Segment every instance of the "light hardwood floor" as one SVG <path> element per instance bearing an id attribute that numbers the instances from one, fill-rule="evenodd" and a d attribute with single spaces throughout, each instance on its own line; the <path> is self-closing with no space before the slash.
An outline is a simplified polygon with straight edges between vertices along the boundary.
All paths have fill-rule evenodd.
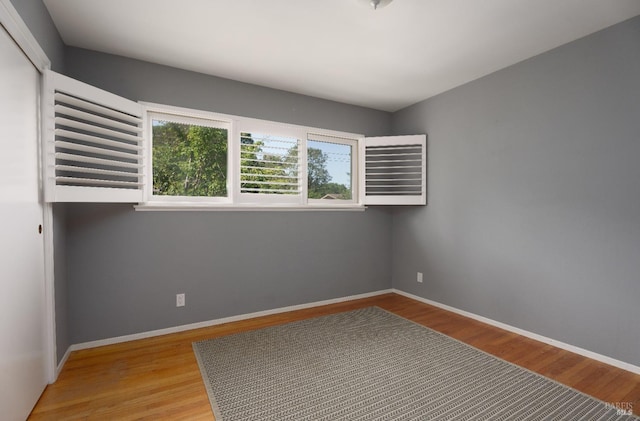
<path id="1" fill-rule="evenodd" d="M 29 420 L 131 420 L 135 419 L 170 420 L 214 420 L 212 412 L 192 349 L 191 342 L 253 329 L 375 305 L 441 332 L 501 358 L 556 380 L 606 402 L 615 403 L 632 403 L 635 414 L 640 414 L 640 376 L 464 317 L 396 294 L 386 294 L 380 296 L 285 313 L 124 343 L 73 352 L 70 356 L 55 384 L 49 385 L 30 416 Z"/>

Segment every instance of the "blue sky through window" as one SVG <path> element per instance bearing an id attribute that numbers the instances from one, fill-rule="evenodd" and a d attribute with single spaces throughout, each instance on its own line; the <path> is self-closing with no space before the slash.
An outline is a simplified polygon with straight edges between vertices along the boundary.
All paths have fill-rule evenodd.
<path id="1" fill-rule="evenodd" d="M 351 166 L 352 152 L 352 148 L 350 145 L 310 140 L 308 142 L 308 148 L 320 149 L 327 157 L 326 167 L 331 177 L 330 182 L 341 184 L 351 189 L 351 184 L 352 170 Z"/>

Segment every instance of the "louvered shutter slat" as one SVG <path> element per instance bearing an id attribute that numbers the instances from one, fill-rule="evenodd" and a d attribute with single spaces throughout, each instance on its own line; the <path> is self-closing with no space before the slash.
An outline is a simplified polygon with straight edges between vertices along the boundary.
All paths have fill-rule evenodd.
<path id="1" fill-rule="evenodd" d="M 99 145 L 108 146 L 116 148 L 125 149 L 135 151 L 142 151 L 143 147 L 136 144 L 129 144 L 122 142 L 114 141 L 98 137 L 85 134 L 62 129 L 56 129 L 55 132 L 57 139 L 63 139 L 65 138 L 74 140 L 87 142 Z"/>
<path id="2" fill-rule="evenodd" d="M 90 146 L 79 144 L 63 141 L 55 141 L 56 150 L 67 150 L 101 155 L 108 156 L 115 158 L 119 158 L 133 160 L 137 159 L 136 154 L 118 151 L 105 148 Z M 120 162 L 120 160 L 113 159 L 109 162 Z"/>
<path id="3" fill-rule="evenodd" d="M 111 175 L 114 176 L 130 178 L 141 178 L 135 173 L 127 172 L 123 171 L 109 170 L 104 170 L 96 168 L 82 167 L 75 166 L 71 165 L 56 165 L 56 170 L 61 171 L 66 171 L 78 173 Z"/>
<path id="4" fill-rule="evenodd" d="M 125 121 L 136 124 L 140 121 L 140 117 L 132 115 L 96 104 L 72 97 L 57 91 L 54 95 L 55 102 L 73 106 L 98 114 L 111 117 L 118 120 Z"/>
<path id="5" fill-rule="evenodd" d="M 96 165 L 108 165 L 113 167 L 143 169 L 143 164 L 124 162 L 116 162 L 111 160 L 99 158 L 78 155 L 63 153 L 55 153 L 55 158 L 57 162 L 64 161 L 79 162 L 91 164 Z M 88 166 L 87 166 L 87 168 L 93 168 Z"/>
<path id="6" fill-rule="evenodd" d="M 106 186 L 117 186 L 122 187 L 137 186 L 141 186 L 141 183 L 133 182 L 121 181 L 93 178 L 68 177 L 60 176 L 57 181 L 61 183 L 81 184 L 85 184 L 91 186 L 101 185 Z"/>
<path id="7" fill-rule="evenodd" d="M 56 104 L 54 108 L 56 114 L 68 116 L 80 120 L 84 120 L 91 123 L 93 127 L 102 125 L 125 132 L 131 132 L 140 133 L 143 128 L 130 123 L 117 121 L 117 119 L 102 117 L 98 115 L 65 106 L 65 105 Z M 134 136 L 132 140 L 137 141 L 138 137 Z M 140 121 L 136 121 L 135 124 L 140 123 Z"/>
<path id="8" fill-rule="evenodd" d="M 68 127 L 81 133 L 86 132 L 95 135 L 101 135 L 108 139 L 133 142 L 138 142 L 141 140 L 141 136 L 127 133 L 109 128 L 102 127 L 97 124 L 86 123 L 61 116 L 56 116 L 55 119 L 56 129 L 63 127 Z"/>

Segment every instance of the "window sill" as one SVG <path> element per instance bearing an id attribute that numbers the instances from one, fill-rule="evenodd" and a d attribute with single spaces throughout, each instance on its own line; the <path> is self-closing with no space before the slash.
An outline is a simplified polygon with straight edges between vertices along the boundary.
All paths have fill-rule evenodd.
<path id="1" fill-rule="evenodd" d="M 176 202 L 172 203 L 168 202 L 156 203 L 147 202 L 134 205 L 135 211 L 261 211 L 295 211 L 293 212 L 303 211 L 364 211 L 367 207 L 358 204 L 338 205 L 308 205 L 304 206 L 300 205 L 262 204 L 223 204 L 207 203 L 203 204 Z"/>

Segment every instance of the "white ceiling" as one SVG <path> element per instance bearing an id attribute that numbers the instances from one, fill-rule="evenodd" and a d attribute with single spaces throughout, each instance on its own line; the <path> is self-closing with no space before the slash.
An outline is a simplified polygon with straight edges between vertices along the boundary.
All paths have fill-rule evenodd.
<path id="1" fill-rule="evenodd" d="M 374 11 L 358 0 L 43 0 L 65 43 L 69 45 L 138 59 L 312 96 L 389 111 L 394 111 L 619 22 L 640 14 L 640 0 L 395 0 L 385 8 Z"/>

